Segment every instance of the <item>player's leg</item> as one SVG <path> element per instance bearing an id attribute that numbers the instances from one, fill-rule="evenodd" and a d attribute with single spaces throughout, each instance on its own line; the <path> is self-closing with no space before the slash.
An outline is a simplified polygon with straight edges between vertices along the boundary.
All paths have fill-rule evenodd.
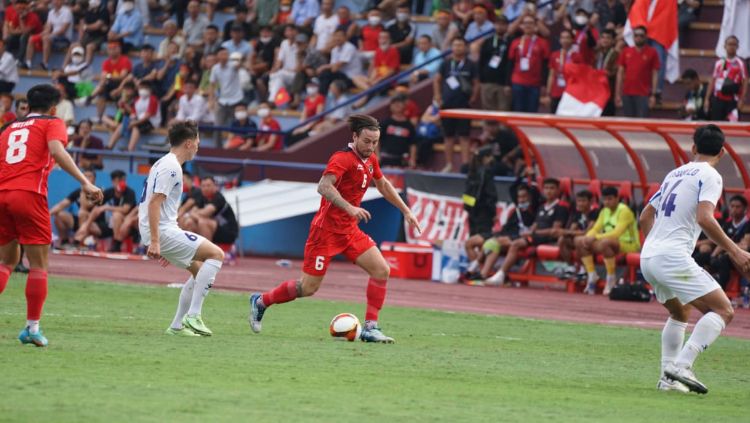
<path id="1" fill-rule="evenodd" d="M 69 212 L 65 211 L 60 211 L 53 216 L 56 230 L 60 239 L 60 244 L 64 244 L 69 242 L 70 232 L 74 225 L 74 219 L 73 215 Z"/>
<path id="2" fill-rule="evenodd" d="M 191 329 L 187 328 L 183 325 L 183 320 L 187 314 L 191 304 L 195 281 L 193 273 L 197 273 L 203 263 L 195 260 L 189 268 L 191 274 L 187 281 L 183 285 L 180 293 L 177 310 L 170 326 L 165 333 L 169 335 L 192 337 L 200 336 Z"/>
<path id="3" fill-rule="evenodd" d="M 46 300 L 48 289 L 47 271 L 49 244 L 36 245 L 23 244 L 25 252 L 29 262 L 30 269 L 27 279 L 25 294 L 27 302 L 27 323 L 25 329 L 18 335 L 22 343 L 31 343 L 39 347 L 47 346 L 48 342 L 41 332 L 39 325 L 44 304 Z"/>
<path id="4" fill-rule="evenodd" d="M 494 272 L 496 276 L 498 272 L 495 272 L 495 266 L 503 250 L 508 251 L 513 241 L 508 236 L 502 236 L 500 237 L 492 238 L 485 243 L 483 247 L 486 257 L 481 273 L 482 276 L 486 281 Z"/>
<path id="5" fill-rule="evenodd" d="M 501 285 L 505 283 L 505 279 L 507 274 L 510 269 L 518 260 L 519 253 L 530 245 L 525 238 L 519 238 L 511 242 L 505 260 L 500 270 L 487 280 L 488 283 L 495 285 Z"/>
<path id="6" fill-rule="evenodd" d="M 390 268 L 379 249 L 374 244 L 357 257 L 355 263 L 369 274 L 369 278 L 366 292 L 367 306 L 363 330 L 360 338 L 366 342 L 394 343 L 394 339 L 383 334 L 378 324 L 379 313 L 383 306 L 387 291 L 387 282 L 390 272 Z"/>
<path id="7" fill-rule="evenodd" d="M 135 151 L 138 142 L 140 138 L 140 130 L 138 126 L 134 126 L 131 130 L 130 138 L 129 140 L 128 147 L 128 151 Z"/>
<path id="8" fill-rule="evenodd" d="M 193 275 L 195 282 L 191 297 L 190 306 L 183 320 L 183 324 L 190 327 L 193 331 L 202 335 L 210 335 L 213 333 L 204 324 L 202 318 L 202 309 L 203 303 L 216 277 L 222 266 L 224 258 L 224 252 L 217 246 L 204 238 L 196 250 L 192 264 L 187 268 Z"/>
<path id="9" fill-rule="evenodd" d="M 595 294 L 596 289 L 596 285 L 599 279 L 598 272 L 597 274 L 593 254 L 594 248 L 594 244 L 596 240 L 594 237 L 578 236 L 574 240 L 577 255 L 580 259 L 587 273 L 587 284 L 584 292 L 591 295 Z"/>
<path id="10" fill-rule="evenodd" d="M 604 238 L 597 240 L 594 244 L 594 251 L 603 255 L 606 272 L 606 284 L 602 295 L 608 295 L 610 291 L 615 284 L 616 280 L 616 257 L 620 250 L 620 245 L 619 240 L 612 238 Z"/>
<path id="11" fill-rule="evenodd" d="M 17 241 L 11 240 L 0 247 L 0 293 L 1 295 L 7 285 L 10 276 L 16 264 L 20 259 L 20 249 Z M 0 231 L 2 231 L 1 227 Z"/>
<path id="12" fill-rule="evenodd" d="M 111 217 L 112 239 L 112 244 L 109 252 L 120 252 L 121 248 L 122 241 L 129 233 L 129 228 L 125 228 L 125 221 L 127 216 L 120 212 L 113 212 Z"/>
<path id="13" fill-rule="evenodd" d="M 207 239 L 212 240 L 218 226 L 218 224 L 215 219 L 202 217 L 198 219 L 197 224 L 196 232 L 201 235 Z"/>
<path id="14" fill-rule="evenodd" d="M 479 251 L 484 243 L 485 241 L 484 237 L 480 234 L 475 234 L 466 241 L 464 245 L 468 260 L 473 264 L 478 259 Z M 470 266 L 471 269 L 471 263 Z"/>

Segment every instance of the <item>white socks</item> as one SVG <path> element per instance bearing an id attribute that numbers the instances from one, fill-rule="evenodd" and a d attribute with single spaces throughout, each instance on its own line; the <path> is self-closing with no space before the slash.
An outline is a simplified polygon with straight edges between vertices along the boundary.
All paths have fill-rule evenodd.
<path id="1" fill-rule="evenodd" d="M 183 286 L 179 298 L 178 307 L 174 318 L 170 326 L 171 328 L 179 330 L 183 328 L 182 320 L 189 308 L 191 303 L 193 290 L 195 282 L 194 278 L 191 276 L 188 280 Z"/>
<path id="2" fill-rule="evenodd" d="M 216 275 L 222 267 L 222 262 L 214 259 L 207 259 L 203 264 L 197 274 L 195 280 L 195 285 L 193 290 L 191 303 L 188 311 L 188 315 L 200 315 L 204 299 L 212 285 L 215 279 Z"/>
<path id="3" fill-rule="evenodd" d="M 36 334 L 39 330 L 39 320 L 27 320 L 27 325 L 31 334 Z"/>
<path id="4" fill-rule="evenodd" d="M 721 332 L 725 327 L 725 322 L 717 313 L 709 312 L 704 315 L 697 323 L 690 337 L 675 360 L 678 367 L 685 367 L 690 368 L 699 354 L 704 351 L 717 339 Z"/>
<path id="5" fill-rule="evenodd" d="M 685 331 L 688 324 L 685 322 L 681 322 L 668 318 L 662 332 L 662 340 L 661 373 L 662 376 L 666 367 L 674 363 L 679 353 L 683 346 Z"/>

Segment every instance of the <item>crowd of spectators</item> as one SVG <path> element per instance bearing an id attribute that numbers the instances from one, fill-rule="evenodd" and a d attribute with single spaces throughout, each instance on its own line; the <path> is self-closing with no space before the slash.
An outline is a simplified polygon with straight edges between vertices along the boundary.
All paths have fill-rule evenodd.
<path id="1" fill-rule="evenodd" d="M 509 189 L 512 205 L 506 221 L 501 230 L 493 233 L 497 219 L 496 208 L 498 193 L 491 177 L 494 173 L 495 159 L 491 146 L 483 146 L 473 157 L 467 178 L 464 199 L 471 237 L 464 244 L 470 264 L 462 279 L 466 284 L 494 286 L 510 283 L 510 271 L 526 257 L 527 248 L 546 245 L 559 247 L 559 260 L 564 264 L 554 272 L 563 279 L 577 279 L 584 283 L 584 292 L 593 295 L 598 292 L 599 274 L 596 268 L 595 256 L 602 255 L 605 271 L 603 294 L 607 295 L 617 283 L 617 255 L 641 251 L 641 236 L 638 226 L 637 214 L 644 206 L 632 201 L 632 193 L 622 192 L 619 187 L 608 186 L 595 193 L 586 189 L 571 193 L 562 193 L 560 180 L 546 177 L 541 183 L 541 189 L 536 185 L 532 168 L 525 168 Z M 747 197 L 740 195 L 730 196 L 727 207 L 717 209 L 718 218 L 725 233 L 744 250 L 750 249 L 750 220 Z M 727 290 L 733 265 L 726 253 L 702 234 L 693 255 L 697 263 L 714 276 L 722 287 Z M 748 282 L 744 282 L 745 295 L 747 299 Z"/>
<path id="2" fill-rule="evenodd" d="M 18 82 L 18 67 L 48 69 L 52 51 L 66 53 L 60 69 L 49 69 L 66 102 L 57 112 L 78 132 L 74 105 L 97 104 L 93 125 L 103 124 L 112 134 L 103 146 L 136 149 L 142 136 L 175 120 L 190 118 L 228 130 L 224 134 L 216 130 L 215 145 L 234 149 L 268 151 L 331 128 L 353 108 L 363 107 L 375 92 L 326 119 L 307 123 L 307 118 L 348 102 L 354 92 L 368 89 L 404 68 L 430 62 L 408 78 L 409 85 L 434 77 L 434 104 L 416 112 L 415 130 L 402 138 L 408 145 L 394 149 L 407 155 L 389 163 L 413 167 L 427 162 L 427 148 L 411 148 L 421 143 L 419 116 L 433 108 L 465 107 L 526 112 L 555 111 L 567 82 L 562 70 L 567 62 L 587 63 L 608 73 L 612 93 L 603 115 L 614 115 L 620 107 L 625 116 L 644 117 L 662 100 L 666 52 L 641 26 L 633 29 L 634 46 L 625 45 L 623 30 L 631 2 L 626 0 L 514 1 L 474 0 L 437 1 L 426 7 L 424 1 L 293 0 L 273 1 L 246 0 L 153 2 L 142 0 L 11 0 L 4 9 L 3 39 L 0 43 L 0 93 L 11 93 Z M 718 59 L 710 76 L 686 68 L 682 79 L 688 88 L 680 113 L 687 119 L 734 120 L 745 101 L 748 77 L 744 61 L 735 55 L 741 39 L 726 38 L 726 57 Z M 464 170 L 472 157 L 471 128 L 468 121 L 433 119 L 430 123 L 440 134 L 431 138 L 444 143 L 446 158 L 458 143 Z M 276 107 L 301 110 L 306 125 L 297 128 L 289 140 L 277 133 L 281 127 L 272 115 L 259 116 Z M 701 0 L 689 0 L 679 4 L 679 25 L 682 38 L 700 14 Z M 430 33 L 419 33 L 413 15 L 430 14 L 435 22 Z M 215 24 L 216 8 L 233 11 L 234 16 L 222 25 Z M 145 34 L 162 28 L 163 38 L 158 45 L 147 44 Z M 107 57 L 99 69 L 92 68 L 94 57 L 105 48 Z M 454 51 L 442 61 L 437 57 L 450 48 Z M 449 159 L 444 170 L 455 170 Z"/>

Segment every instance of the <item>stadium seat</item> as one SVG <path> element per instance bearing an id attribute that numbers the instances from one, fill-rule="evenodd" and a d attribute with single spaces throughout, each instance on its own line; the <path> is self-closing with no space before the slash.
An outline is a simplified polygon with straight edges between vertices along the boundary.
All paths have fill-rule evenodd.
<path id="1" fill-rule="evenodd" d="M 598 204 L 600 202 L 602 185 L 600 180 L 591 180 L 589 184 L 589 190 L 593 195 L 593 202 L 594 204 Z"/>
<path id="2" fill-rule="evenodd" d="M 633 194 L 633 186 L 631 181 L 622 181 L 619 187 L 618 191 L 618 195 L 621 201 L 625 203 L 632 208 L 634 207 Z"/>
<path id="3" fill-rule="evenodd" d="M 560 253 L 559 247 L 551 245 L 540 245 L 536 247 L 536 255 L 538 259 L 543 260 L 558 260 Z"/>

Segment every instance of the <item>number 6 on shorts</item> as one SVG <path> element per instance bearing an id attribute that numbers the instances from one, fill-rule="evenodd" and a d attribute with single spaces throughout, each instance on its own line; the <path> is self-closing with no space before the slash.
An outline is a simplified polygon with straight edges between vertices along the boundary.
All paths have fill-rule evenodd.
<path id="1" fill-rule="evenodd" d="M 325 266 L 325 257 L 323 256 L 316 256 L 315 263 L 315 269 L 319 271 L 323 270 Z"/>

